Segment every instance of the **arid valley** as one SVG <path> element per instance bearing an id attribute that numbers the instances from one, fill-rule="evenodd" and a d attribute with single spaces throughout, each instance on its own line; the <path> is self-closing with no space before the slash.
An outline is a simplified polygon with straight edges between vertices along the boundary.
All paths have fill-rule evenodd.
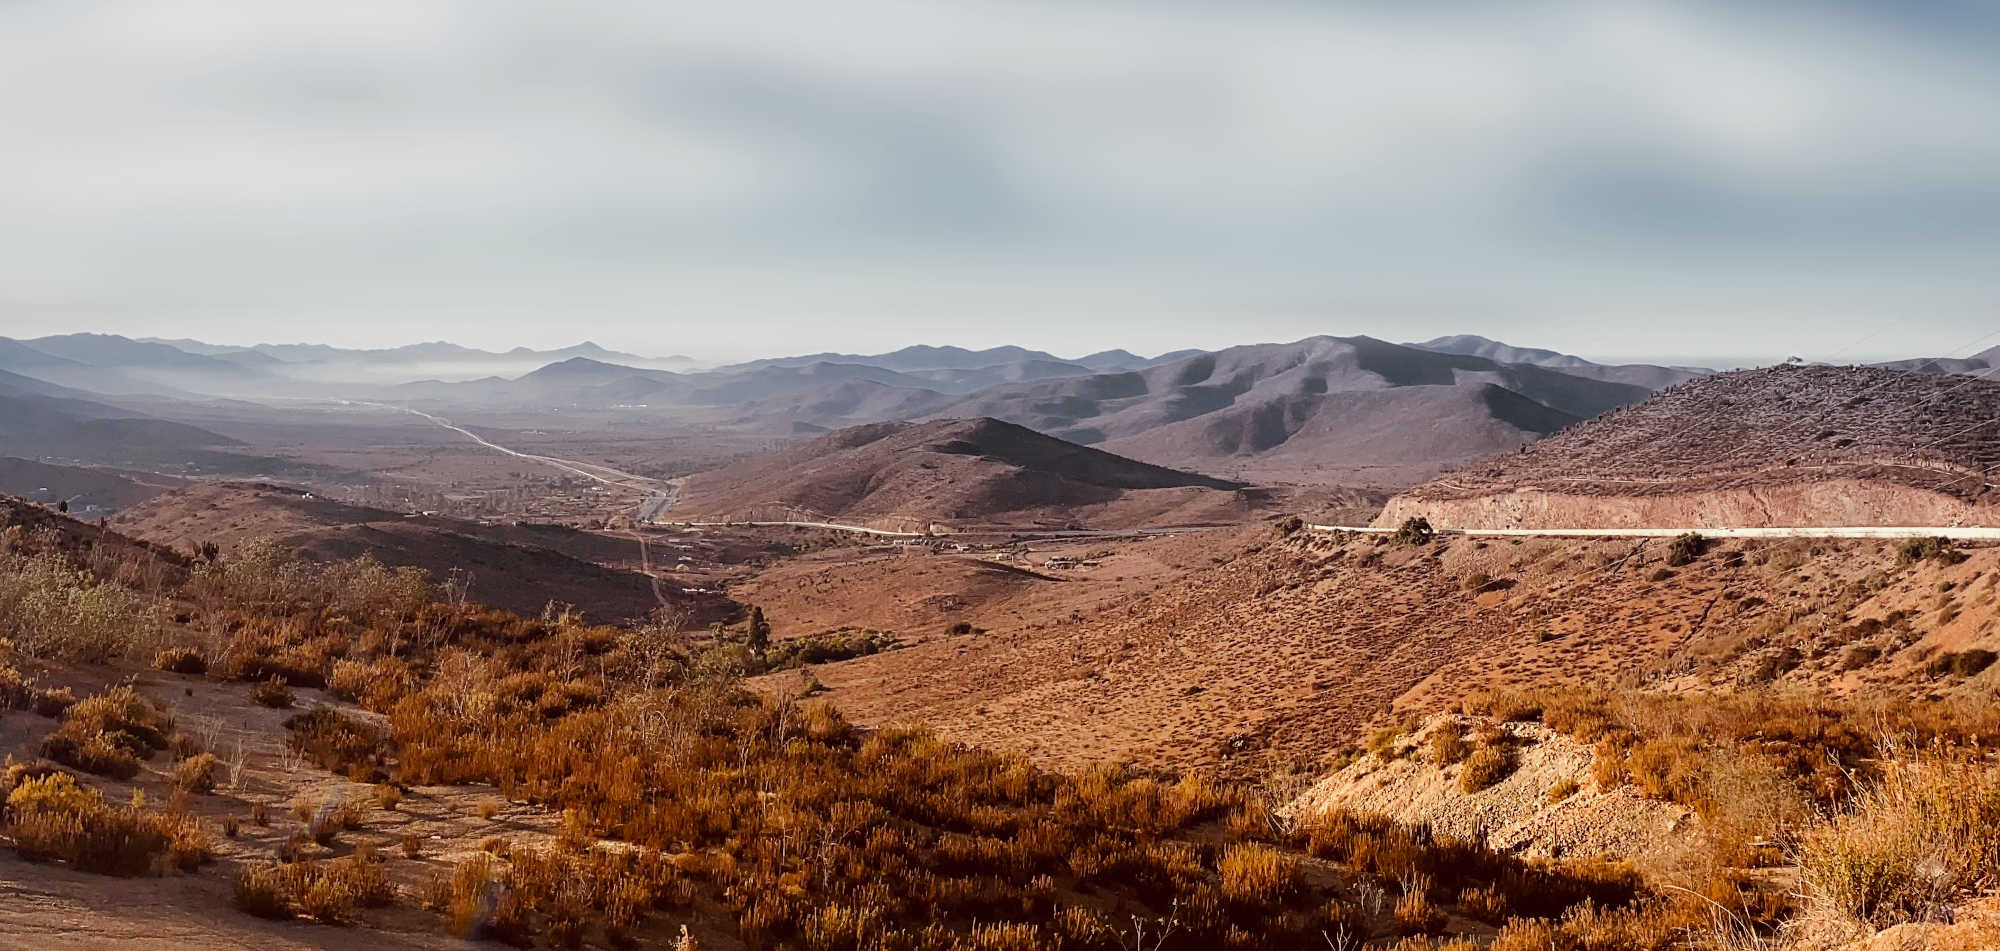
<path id="1" fill-rule="evenodd" d="M 37 947 L 441 947 L 472 938 L 528 946 L 775 948 L 1343 948 L 1988 947 L 2000 930 L 1992 886 L 2000 552 L 1992 492 L 2000 392 L 1985 364 L 1701 370 L 1595 364 L 1463 338 L 1416 346 L 1331 337 L 1148 360 L 929 349 L 700 370 L 559 353 L 515 378 L 476 376 L 486 355 L 461 353 L 461 381 L 383 384 L 395 354 L 343 354 L 357 382 L 197 345 L 86 336 L 9 342 L 1 740 L 8 751 L 0 939 Z"/>

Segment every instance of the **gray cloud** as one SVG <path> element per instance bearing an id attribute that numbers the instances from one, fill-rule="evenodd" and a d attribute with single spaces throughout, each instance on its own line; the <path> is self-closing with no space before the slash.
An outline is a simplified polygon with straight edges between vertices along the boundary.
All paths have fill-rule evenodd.
<path id="1" fill-rule="evenodd" d="M 0 4 L 0 221 L 0 334 L 96 329 L 219 337 L 558 343 L 585 335 L 630 349 L 740 354 L 923 341 L 1160 349 L 1341 331 L 1407 339 L 1466 329 L 1600 355 L 1829 353 L 1891 320 L 1898 346 L 1940 348 L 1975 335 L 1990 318 L 2000 210 L 2000 28 L 1974 4 L 1359 4 L 1151 2 L 535 3 L 419 0 L 391 5 L 71 0 Z"/>

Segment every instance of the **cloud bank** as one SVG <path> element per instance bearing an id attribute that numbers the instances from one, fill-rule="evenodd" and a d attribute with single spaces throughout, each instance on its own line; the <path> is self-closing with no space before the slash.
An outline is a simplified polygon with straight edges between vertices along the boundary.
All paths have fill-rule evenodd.
<path id="1" fill-rule="evenodd" d="M 1163 349 L 1337 332 L 1410 339 L 1466 330 L 1602 355 L 1834 354 L 1894 325 L 1870 350 L 1942 349 L 1991 329 L 2000 202 L 2000 22 L 1980 4 L 1080 2 L 566 3 L 448 0 L 347 4 L 33 0 L 0 5 L 0 312 L 0 335 L 97 329 L 227 338 L 557 344 L 587 336 L 623 349 L 732 355 L 929 342 Z"/>

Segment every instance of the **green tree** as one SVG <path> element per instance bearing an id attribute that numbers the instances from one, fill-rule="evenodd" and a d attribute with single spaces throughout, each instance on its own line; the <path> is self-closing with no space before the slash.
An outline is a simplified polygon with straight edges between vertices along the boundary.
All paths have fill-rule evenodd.
<path id="1" fill-rule="evenodd" d="M 748 624 L 746 646 L 753 652 L 760 655 L 766 652 L 770 645 L 771 628 L 760 607 L 752 606 Z"/>

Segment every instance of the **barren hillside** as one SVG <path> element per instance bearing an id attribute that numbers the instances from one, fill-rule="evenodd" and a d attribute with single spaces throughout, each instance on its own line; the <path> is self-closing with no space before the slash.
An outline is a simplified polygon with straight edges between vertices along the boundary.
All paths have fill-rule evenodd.
<path id="1" fill-rule="evenodd" d="M 1650 390 L 1644 386 L 1584 378 L 1561 370 L 1400 346 L 1368 338 L 1315 337 L 1293 343 L 1246 346 L 1198 355 L 1139 371 L 993 387 L 943 411 L 953 415 L 988 415 L 1159 464 L 1268 477 L 1403 485 L 1456 463 L 1518 446 L 1573 422 L 1642 399 Z"/>
<path id="2" fill-rule="evenodd" d="M 2000 384 L 1981 379 L 1867 367 L 1784 366 L 1720 374 L 1673 386 L 1642 403 L 1613 412 L 1512 453 L 1446 475 L 1392 499 L 1378 525 L 1422 514 L 1440 527 L 1483 528 L 1613 527 L 1746 527 L 1802 525 L 1914 525 L 1997 524 L 1992 503 L 1993 476 L 2000 467 Z"/>
<path id="3" fill-rule="evenodd" d="M 1231 482 L 1137 462 L 992 419 L 870 424 L 839 431 L 781 452 L 690 477 L 670 515 L 677 519 L 778 520 L 842 519 L 909 528 L 929 526 L 1072 524 L 1097 528 L 1239 520 L 1265 503 L 1263 494 Z"/>
<path id="4" fill-rule="evenodd" d="M 993 627 L 987 636 L 945 639 L 818 670 L 842 709 L 864 722 L 927 722 L 968 741 L 1018 748 L 1063 763 L 1122 758 L 1177 767 L 1229 762 L 1252 771 L 1311 761 L 1344 745 L 1367 723 L 1448 708 L 1471 689 L 1491 684 L 1628 683 L 1668 691 L 1746 689 L 1768 684 L 1852 694 L 1876 689 L 1982 697 L 2000 672 L 1951 659 L 2000 648 L 1993 632 L 2000 609 L 2000 549 L 1972 549 L 1962 564 L 1933 558 L 1906 563 L 1896 542 L 1781 540 L 1716 544 L 1689 565 L 1671 567 L 1664 540 L 1458 539 L 1434 546 L 1397 546 L 1375 536 L 1267 542 L 1268 532 L 1243 529 L 1231 541 L 1213 534 L 1199 541 L 1213 560 L 1180 577 L 1152 578 L 1115 601 L 1064 618 L 1030 613 L 1010 624 L 1005 613 L 961 605 L 936 617 L 972 616 Z M 1126 573 L 1115 557 L 1071 579 Z"/>
<path id="5" fill-rule="evenodd" d="M 368 555 L 389 566 L 420 566 L 441 580 L 456 573 L 469 580 L 470 598 L 526 613 L 539 613 L 550 603 L 575 605 L 593 619 L 615 620 L 642 616 L 658 606 L 653 582 L 631 565 L 639 559 L 637 541 L 553 526 L 494 525 L 456 519 L 407 515 L 323 499 L 288 487 L 242 483 L 198 483 L 151 499 L 118 514 L 111 525 L 121 532 L 184 550 L 195 544 L 215 543 L 226 555 L 259 540 L 269 539 L 286 549 L 327 561 Z M 720 619 L 734 612 L 720 597 L 685 594 L 676 583 L 660 582 L 660 591 L 671 603 L 687 605 L 703 618 Z"/>

